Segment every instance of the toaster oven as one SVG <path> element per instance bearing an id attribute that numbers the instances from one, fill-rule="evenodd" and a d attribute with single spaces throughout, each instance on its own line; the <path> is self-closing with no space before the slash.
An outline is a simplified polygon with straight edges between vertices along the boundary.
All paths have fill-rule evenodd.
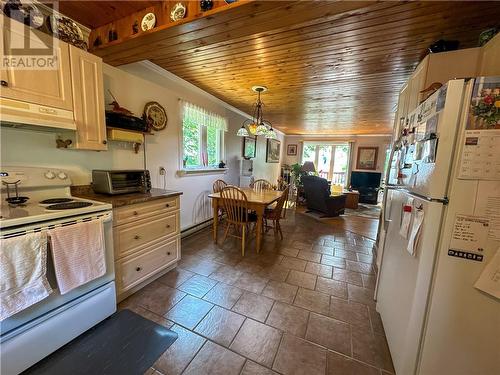
<path id="1" fill-rule="evenodd" d="M 92 170 L 92 185 L 94 192 L 113 195 L 140 192 L 144 193 L 151 191 L 151 182 L 149 170 Z"/>

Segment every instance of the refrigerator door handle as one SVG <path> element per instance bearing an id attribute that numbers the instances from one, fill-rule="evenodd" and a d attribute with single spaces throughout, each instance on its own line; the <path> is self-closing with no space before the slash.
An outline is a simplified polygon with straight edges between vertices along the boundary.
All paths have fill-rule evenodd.
<path id="1" fill-rule="evenodd" d="M 413 192 L 406 191 L 407 194 L 426 201 L 429 202 L 435 202 L 440 203 L 444 205 L 448 205 L 449 203 L 449 201 L 448 197 L 440 198 L 434 198 L 426 196 Z"/>

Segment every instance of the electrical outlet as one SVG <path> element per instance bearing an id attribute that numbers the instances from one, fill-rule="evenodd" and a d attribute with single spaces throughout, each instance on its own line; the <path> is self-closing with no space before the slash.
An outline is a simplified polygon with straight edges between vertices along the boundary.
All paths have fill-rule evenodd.
<path id="1" fill-rule="evenodd" d="M 165 175 L 166 173 L 166 171 L 164 167 L 159 167 L 159 175 Z"/>

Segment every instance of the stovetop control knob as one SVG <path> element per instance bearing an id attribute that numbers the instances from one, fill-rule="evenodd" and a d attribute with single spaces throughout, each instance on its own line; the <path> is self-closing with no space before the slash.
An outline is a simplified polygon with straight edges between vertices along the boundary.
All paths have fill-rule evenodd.
<path id="1" fill-rule="evenodd" d="M 47 171 L 44 175 L 47 179 L 54 179 L 56 177 L 55 173 L 51 171 Z"/>
<path id="2" fill-rule="evenodd" d="M 59 172 L 58 174 L 58 178 L 62 180 L 68 179 L 66 178 L 68 177 L 66 173 L 62 172 Z"/>

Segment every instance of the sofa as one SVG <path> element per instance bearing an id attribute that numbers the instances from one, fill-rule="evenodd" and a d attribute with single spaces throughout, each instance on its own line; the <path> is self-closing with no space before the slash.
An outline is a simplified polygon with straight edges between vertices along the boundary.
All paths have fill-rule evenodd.
<path id="1" fill-rule="evenodd" d="M 308 211 L 318 211 L 329 217 L 332 216 L 338 216 L 344 213 L 346 198 L 346 194 L 332 195 L 330 193 L 330 187 L 327 180 L 323 178 L 315 176 L 303 176 L 301 180 L 303 187 Z"/>

